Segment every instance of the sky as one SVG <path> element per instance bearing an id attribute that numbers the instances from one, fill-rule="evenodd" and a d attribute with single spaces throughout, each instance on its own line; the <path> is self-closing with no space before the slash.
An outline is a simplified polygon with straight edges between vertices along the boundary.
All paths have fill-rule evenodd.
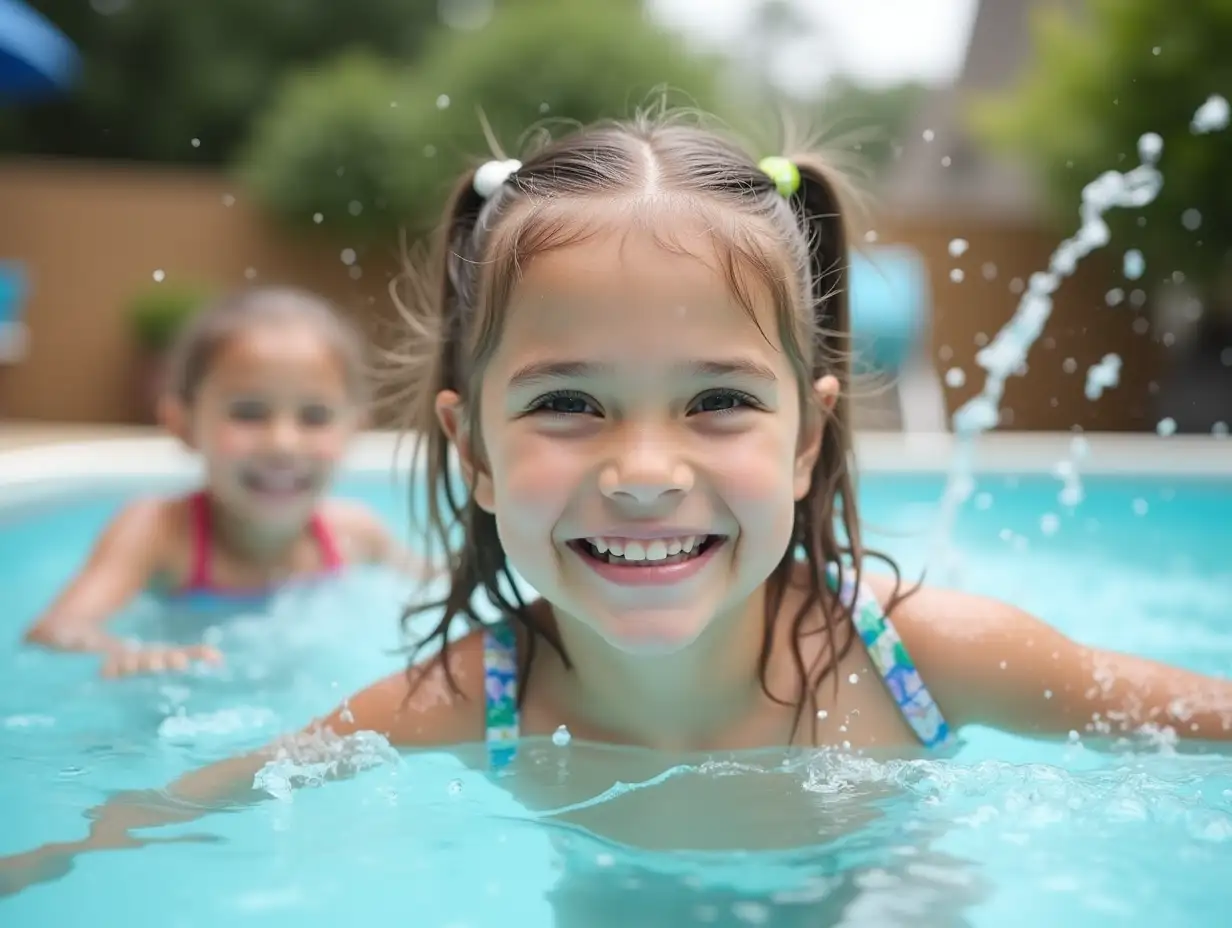
<path id="1" fill-rule="evenodd" d="M 979 0 L 793 0 L 800 17 L 813 25 L 812 33 L 777 50 L 771 61 L 771 74 L 779 85 L 804 89 L 818 86 L 836 72 L 872 86 L 883 86 L 909 80 L 938 83 L 953 79 L 961 66 Z M 740 52 L 751 14 L 760 4 L 760 0 L 649 0 L 649 6 L 660 20 L 705 44 L 713 44 Z"/>

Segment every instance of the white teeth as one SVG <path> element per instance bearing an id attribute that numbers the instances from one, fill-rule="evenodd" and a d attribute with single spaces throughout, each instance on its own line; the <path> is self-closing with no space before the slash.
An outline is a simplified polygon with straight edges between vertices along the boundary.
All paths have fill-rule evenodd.
<path id="1" fill-rule="evenodd" d="M 690 535 L 673 538 L 665 538 L 642 541 L 631 539 L 625 540 L 595 537 L 584 539 L 598 557 L 608 556 L 604 559 L 612 561 L 618 559 L 625 562 L 659 562 L 682 555 L 686 557 L 696 552 L 707 536 Z"/>

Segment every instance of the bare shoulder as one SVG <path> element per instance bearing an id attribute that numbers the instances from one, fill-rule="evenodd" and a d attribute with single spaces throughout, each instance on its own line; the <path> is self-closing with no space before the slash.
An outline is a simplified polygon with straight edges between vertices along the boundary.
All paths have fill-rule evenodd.
<path id="1" fill-rule="evenodd" d="M 893 577 L 870 576 L 867 584 L 884 605 L 890 605 L 889 616 L 917 670 L 946 717 L 954 724 L 992 719 L 999 723 L 1016 717 L 1022 707 L 1015 705 L 1025 693 L 1040 695 L 1050 691 L 1049 680 L 1079 659 L 1085 650 L 1050 625 L 1014 605 L 989 597 L 935 587 L 901 588 L 896 602 Z"/>
<path id="2" fill-rule="evenodd" d="M 323 501 L 320 513 L 335 536 L 344 542 L 351 553 L 349 558 L 354 561 L 371 562 L 385 560 L 393 542 L 388 528 L 378 514 L 361 501 L 334 498 Z"/>
<path id="3" fill-rule="evenodd" d="M 361 731 L 373 731 L 385 736 L 394 745 L 407 747 L 440 745 L 482 741 L 484 734 L 484 691 L 483 632 L 477 631 L 453 643 L 445 650 L 403 671 L 393 673 L 351 697 L 320 724 L 341 735 Z"/>

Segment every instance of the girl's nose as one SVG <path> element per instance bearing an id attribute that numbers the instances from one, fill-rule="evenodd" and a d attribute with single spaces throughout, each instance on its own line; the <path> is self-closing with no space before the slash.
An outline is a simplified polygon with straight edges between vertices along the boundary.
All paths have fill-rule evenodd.
<path id="1" fill-rule="evenodd" d="M 652 434 L 640 434 L 626 442 L 600 472 L 600 491 L 610 498 L 643 505 L 652 504 L 664 498 L 689 492 L 693 485 L 693 473 L 691 468 L 682 460 L 670 441 L 663 436 Z"/>

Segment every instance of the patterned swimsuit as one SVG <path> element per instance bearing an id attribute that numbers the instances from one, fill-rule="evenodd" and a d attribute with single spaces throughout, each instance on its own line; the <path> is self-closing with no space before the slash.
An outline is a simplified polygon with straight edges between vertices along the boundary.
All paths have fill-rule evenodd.
<path id="1" fill-rule="evenodd" d="M 847 571 L 840 588 L 837 583 L 839 573 L 832 567 L 827 573 L 827 582 L 845 602 L 854 604 L 853 621 L 860 638 L 891 696 L 923 746 L 930 749 L 940 747 L 950 739 L 950 730 L 933 698 L 925 686 L 899 635 L 876 597 L 864 586 L 857 587 L 851 573 Z M 484 656 L 486 712 L 486 739 L 492 768 L 498 769 L 508 764 L 516 753 L 520 729 L 518 705 L 518 672 L 516 634 L 509 620 L 501 620 L 485 629 Z"/>

